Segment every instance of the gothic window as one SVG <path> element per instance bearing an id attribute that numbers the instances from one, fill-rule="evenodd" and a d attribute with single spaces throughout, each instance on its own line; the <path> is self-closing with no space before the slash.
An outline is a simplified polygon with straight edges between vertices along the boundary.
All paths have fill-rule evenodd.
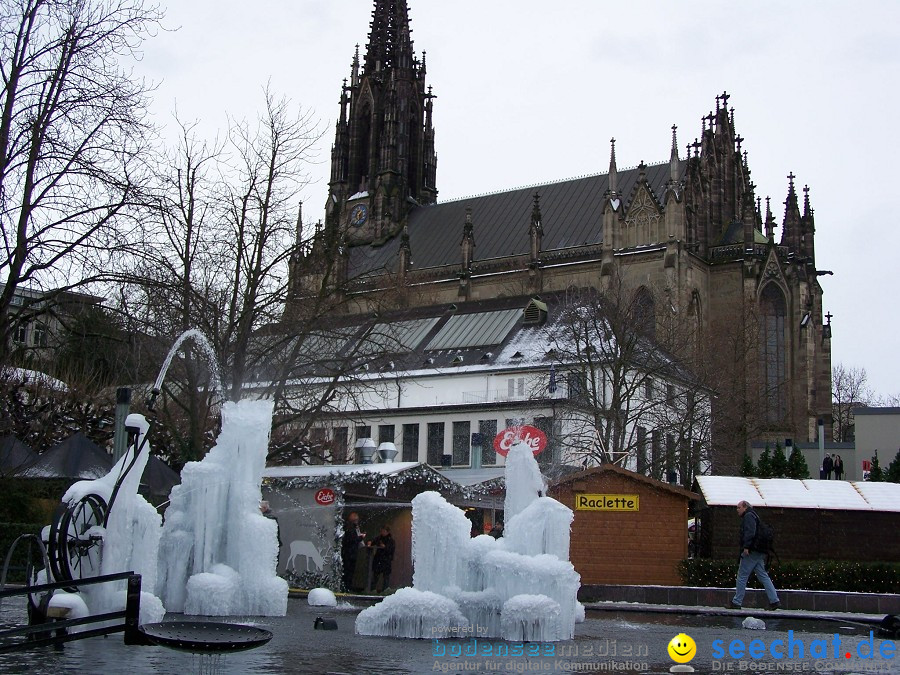
<path id="1" fill-rule="evenodd" d="M 767 423 L 780 423 L 787 415 L 786 396 L 786 366 L 787 362 L 786 341 L 786 303 L 784 295 L 775 283 L 770 283 L 765 286 L 760 298 L 761 332 L 761 363 L 763 407 Z"/>
<path id="2" fill-rule="evenodd" d="M 653 297 L 645 287 L 642 287 L 636 292 L 633 303 L 633 316 L 635 329 L 644 334 L 651 337 L 655 337 L 656 330 L 655 311 L 655 303 Z"/>
<path id="3" fill-rule="evenodd" d="M 629 209 L 628 215 L 625 220 L 626 230 L 626 246 L 634 246 L 650 244 L 661 240 L 658 232 L 660 224 L 660 213 L 654 201 L 645 189 L 640 189 Z"/>
<path id="4" fill-rule="evenodd" d="M 412 116 L 409 122 L 409 155 L 407 159 L 407 172 L 408 188 L 412 197 L 417 198 L 417 194 L 419 183 L 419 135 L 420 133 L 416 118 Z"/>
<path id="5" fill-rule="evenodd" d="M 372 115 L 370 106 L 366 103 L 359 118 L 358 135 L 358 163 L 356 168 L 355 175 L 359 182 L 358 189 L 362 190 L 366 189 L 368 178 L 370 171 L 370 155 L 372 143 L 372 132 L 371 123 Z"/>

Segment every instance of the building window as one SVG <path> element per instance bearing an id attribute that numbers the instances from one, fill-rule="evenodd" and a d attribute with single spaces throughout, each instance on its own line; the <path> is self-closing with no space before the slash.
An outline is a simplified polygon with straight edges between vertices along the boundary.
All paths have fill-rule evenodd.
<path id="1" fill-rule="evenodd" d="M 645 400 L 649 402 L 653 400 L 655 395 L 654 383 L 653 379 L 648 377 L 644 383 L 644 394 Z"/>
<path id="2" fill-rule="evenodd" d="M 34 346 L 45 348 L 48 346 L 48 333 L 47 328 L 43 323 L 38 323 L 35 325 L 33 338 Z"/>
<path id="3" fill-rule="evenodd" d="M 394 442 L 395 436 L 395 425 L 379 425 L 378 430 L 379 433 L 378 440 L 379 445 L 385 442 Z"/>
<path id="4" fill-rule="evenodd" d="M 668 433 L 665 438 L 666 446 L 666 458 L 665 462 L 666 468 L 666 481 L 670 483 L 674 483 L 676 479 L 673 479 L 671 474 L 675 472 L 676 460 L 676 441 L 674 435 Z"/>
<path id="5" fill-rule="evenodd" d="M 427 463 L 433 466 L 441 466 L 444 447 L 444 422 L 438 422 L 436 423 L 428 423 L 427 428 Z"/>
<path id="6" fill-rule="evenodd" d="M 520 377 L 518 378 L 510 378 L 507 380 L 508 386 L 508 399 L 524 397 L 525 392 L 524 377 Z"/>
<path id="7" fill-rule="evenodd" d="M 580 403 L 588 403 L 588 394 L 586 373 L 578 371 L 574 371 L 567 374 L 568 398 L 572 401 Z"/>
<path id="8" fill-rule="evenodd" d="M 770 423 L 778 423 L 784 420 L 787 414 L 786 395 L 786 304 L 783 292 L 773 283 L 768 283 L 764 289 L 760 299 L 761 327 L 761 368 L 763 384 L 762 398 L 766 421 Z"/>
<path id="9" fill-rule="evenodd" d="M 27 324 L 21 323 L 16 326 L 13 340 L 18 344 L 26 345 L 27 337 Z"/>
<path id="10" fill-rule="evenodd" d="M 651 457 L 650 476 L 659 480 L 662 475 L 661 448 L 661 431 L 654 429 L 651 434 Z"/>
<path id="11" fill-rule="evenodd" d="M 675 407 L 677 398 L 676 389 L 674 385 L 670 383 L 667 383 L 666 390 L 666 402 L 669 407 Z"/>
<path id="12" fill-rule="evenodd" d="M 318 465 L 325 464 L 326 448 L 326 440 L 327 438 L 326 429 L 322 427 L 312 427 L 309 432 L 309 449 L 308 460 L 310 465 Z"/>
<path id="13" fill-rule="evenodd" d="M 656 337 L 655 304 L 653 297 L 646 287 L 641 287 L 635 295 L 634 299 L 633 310 L 634 326 L 642 333 L 652 338 Z"/>
<path id="14" fill-rule="evenodd" d="M 493 419 L 489 420 L 479 420 L 479 432 L 482 438 L 481 451 L 481 462 L 483 466 L 494 465 L 497 463 L 497 454 L 494 448 L 493 443 L 497 433 L 497 420 Z"/>
<path id="15" fill-rule="evenodd" d="M 470 466 L 470 454 L 471 444 L 470 435 L 471 423 L 468 421 L 458 421 L 453 423 L 452 448 L 452 453 L 453 457 L 452 462 L 454 466 Z"/>
<path id="16" fill-rule="evenodd" d="M 542 468 L 546 468 L 554 464 L 557 459 L 557 435 L 555 432 L 554 417 L 534 417 L 534 427 L 545 433 L 547 440 L 547 445 L 543 452 L 537 455 L 536 459 Z"/>
<path id="17" fill-rule="evenodd" d="M 648 470 L 647 453 L 648 449 L 647 445 L 648 439 L 647 429 L 643 427 L 637 427 L 637 448 L 636 465 L 637 473 L 646 475 Z"/>
<path id="18" fill-rule="evenodd" d="M 334 429 L 334 436 L 332 454 L 332 461 L 336 464 L 342 464 L 347 461 L 348 453 L 348 427 L 338 427 Z"/>
<path id="19" fill-rule="evenodd" d="M 402 431 L 402 461 L 407 462 L 414 462 L 418 461 L 419 434 L 419 424 L 404 424 Z"/>
<path id="20" fill-rule="evenodd" d="M 506 424 L 506 428 L 516 427 L 525 425 L 525 419 L 521 417 L 517 417 L 515 418 L 506 418 L 505 422 Z"/>
<path id="21" fill-rule="evenodd" d="M 367 426 L 356 426 L 356 438 L 357 444 L 361 439 L 371 438 L 371 427 L 366 425 Z M 355 447 L 354 458 L 354 463 L 361 463 L 362 458 L 359 446 Z"/>

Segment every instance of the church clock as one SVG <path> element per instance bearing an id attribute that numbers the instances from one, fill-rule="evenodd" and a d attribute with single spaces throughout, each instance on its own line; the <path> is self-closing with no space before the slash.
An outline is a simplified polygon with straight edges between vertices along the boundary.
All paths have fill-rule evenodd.
<path id="1" fill-rule="evenodd" d="M 349 224 L 356 227 L 360 227 L 367 221 L 368 215 L 368 207 L 364 204 L 358 204 L 350 210 L 349 220 Z"/>

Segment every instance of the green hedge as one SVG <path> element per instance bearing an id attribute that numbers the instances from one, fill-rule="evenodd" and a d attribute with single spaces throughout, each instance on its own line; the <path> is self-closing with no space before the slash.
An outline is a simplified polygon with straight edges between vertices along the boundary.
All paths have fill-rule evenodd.
<path id="1" fill-rule="evenodd" d="M 796 590 L 817 590 L 876 593 L 900 593 L 900 564 L 883 562 L 819 561 L 781 561 L 773 560 L 767 570 L 777 589 Z M 691 586 L 728 588 L 734 586 L 737 568 L 737 560 L 709 559 L 696 558 L 680 561 L 679 570 L 684 585 Z M 761 587 L 755 577 L 751 575 L 750 587 Z"/>

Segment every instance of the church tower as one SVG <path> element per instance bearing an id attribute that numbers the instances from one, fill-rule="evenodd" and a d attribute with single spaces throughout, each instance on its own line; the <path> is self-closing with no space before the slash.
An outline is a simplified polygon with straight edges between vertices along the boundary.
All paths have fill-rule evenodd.
<path id="1" fill-rule="evenodd" d="M 326 228 L 335 240 L 342 240 L 351 245 L 382 243 L 402 231 L 410 209 L 417 205 L 433 204 L 436 200 L 436 160 L 432 119 L 433 94 L 426 83 L 425 53 L 420 61 L 414 54 L 406 0 L 376 0 L 365 54 L 361 62 L 358 45 L 353 59 L 349 85 L 345 78 L 340 99 L 340 115 L 337 121 L 326 210 Z"/>

